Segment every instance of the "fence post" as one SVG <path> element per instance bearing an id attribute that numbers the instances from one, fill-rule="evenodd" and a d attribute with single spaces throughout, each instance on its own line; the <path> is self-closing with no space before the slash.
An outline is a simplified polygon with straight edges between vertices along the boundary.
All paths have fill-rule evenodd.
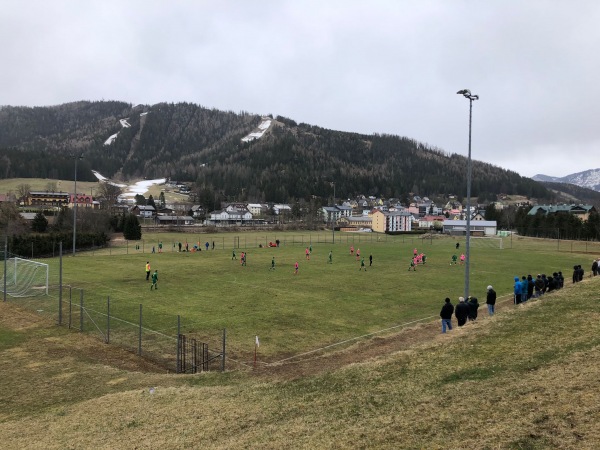
<path id="1" fill-rule="evenodd" d="M 226 330 L 224 327 L 223 331 L 222 350 L 221 373 L 222 372 L 226 371 L 225 370 L 226 346 Z"/>
<path id="2" fill-rule="evenodd" d="M 106 344 L 109 344 L 110 338 L 110 296 L 107 296 L 107 329 L 106 340 Z"/>
<path id="3" fill-rule="evenodd" d="M 177 318 L 177 338 L 176 367 L 176 373 L 180 373 L 180 349 L 179 351 L 180 345 L 181 328 L 180 325 L 181 321 L 180 320 L 180 315 L 178 315 Z"/>
<path id="4" fill-rule="evenodd" d="M 140 304 L 139 313 L 139 330 L 138 349 L 138 355 L 141 356 L 142 354 L 142 304 Z"/>
<path id="5" fill-rule="evenodd" d="M 71 329 L 72 323 L 72 288 L 73 287 L 69 286 L 69 317 L 68 328 Z"/>
<path id="6" fill-rule="evenodd" d="M 83 299 L 84 295 L 83 290 L 80 290 L 80 332 L 83 332 L 83 326 L 84 320 L 83 322 L 84 305 L 83 307 L 84 301 Z"/>

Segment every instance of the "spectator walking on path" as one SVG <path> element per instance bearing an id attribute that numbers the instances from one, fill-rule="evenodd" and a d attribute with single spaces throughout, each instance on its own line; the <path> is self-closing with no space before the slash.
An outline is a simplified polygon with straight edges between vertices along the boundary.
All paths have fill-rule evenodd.
<path id="1" fill-rule="evenodd" d="M 452 330 L 452 326 L 451 319 L 454 312 L 454 307 L 451 302 L 450 298 L 446 298 L 443 306 L 441 310 L 440 314 L 442 325 L 442 333 L 446 333 L 446 329 Z"/>
<path id="2" fill-rule="evenodd" d="M 486 305 L 487 305 L 488 311 L 489 316 L 493 316 L 495 312 L 495 305 L 497 296 L 496 292 L 493 288 L 492 285 L 487 286 Z"/>

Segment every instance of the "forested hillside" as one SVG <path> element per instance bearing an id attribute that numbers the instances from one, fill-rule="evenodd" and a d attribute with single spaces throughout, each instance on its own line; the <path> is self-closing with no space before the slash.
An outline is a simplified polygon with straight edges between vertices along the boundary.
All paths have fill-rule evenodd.
<path id="1" fill-rule="evenodd" d="M 109 177 L 121 179 L 170 177 L 178 180 L 197 182 L 199 192 L 231 199 L 259 201 L 286 201 L 314 196 L 333 197 L 331 181 L 335 183 L 336 197 L 341 198 L 361 194 L 404 198 L 410 193 L 429 196 L 437 194 L 465 194 L 466 157 L 451 155 L 408 138 L 382 134 L 366 135 L 330 130 L 306 124 L 299 124 L 288 118 L 276 117 L 263 137 L 249 142 L 240 139 L 254 130 L 261 121 L 260 115 L 219 111 L 188 103 L 131 106 L 121 102 L 81 102 L 57 106 L 29 108 L 4 106 L 0 110 L 0 178 L 41 177 L 71 179 L 73 175 L 73 155 L 84 154 L 78 166 L 78 179 L 93 181 L 92 168 Z M 539 198 L 551 198 L 551 193 L 541 184 L 510 171 L 475 160 L 473 167 L 472 194 L 482 200 L 493 199 L 497 193 L 516 194 Z"/>

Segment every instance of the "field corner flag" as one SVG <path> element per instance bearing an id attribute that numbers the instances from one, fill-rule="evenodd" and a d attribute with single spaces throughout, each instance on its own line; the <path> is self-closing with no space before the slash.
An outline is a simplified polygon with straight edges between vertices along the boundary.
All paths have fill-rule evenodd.
<path id="1" fill-rule="evenodd" d="M 260 345 L 259 338 L 256 334 L 255 339 L 255 345 L 254 362 L 254 367 L 256 367 L 257 355 L 257 349 Z"/>

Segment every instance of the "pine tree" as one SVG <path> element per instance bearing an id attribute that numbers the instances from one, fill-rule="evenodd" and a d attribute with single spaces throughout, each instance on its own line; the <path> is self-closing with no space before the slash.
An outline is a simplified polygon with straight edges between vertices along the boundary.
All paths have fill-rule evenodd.
<path id="1" fill-rule="evenodd" d="M 47 231 L 48 225 L 48 221 L 42 212 L 41 211 L 37 213 L 32 222 L 32 230 L 35 232 L 43 233 Z"/>
<path id="2" fill-rule="evenodd" d="M 141 227 L 138 220 L 137 216 L 132 214 L 128 214 L 124 220 L 123 234 L 125 239 L 130 240 L 140 240 L 142 236 Z"/>

